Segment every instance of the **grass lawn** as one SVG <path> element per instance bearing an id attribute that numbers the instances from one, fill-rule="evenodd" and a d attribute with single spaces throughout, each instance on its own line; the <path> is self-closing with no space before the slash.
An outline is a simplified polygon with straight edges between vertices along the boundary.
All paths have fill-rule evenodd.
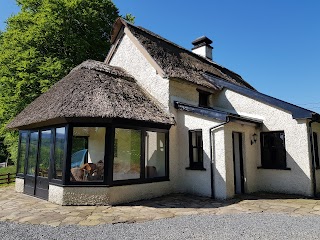
<path id="1" fill-rule="evenodd" d="M 16 166 L 12 165 L 14 166 L 9 166 L 4 168 L 0 168 L 0 175 L 3 174 L 11 173 L 15 173 L 16 171 Z"/>
<path id="2" fill-rule="evenodd" d="M 9 166 L 5 168 L 0 168 L 0 175 L 10 173 L 14 174 L 16 171 L 16 166 Z M 1 187 L 5 187 L 10 186 L 15 184 L 13 183 L 9 183 L 11 184 L 0 184 L 0 189 Z M 4 180 L 0 180 L 0 183 L 6 181 Z M 1 176 L 0 178 L 5 178 L 5 176 Z"/>

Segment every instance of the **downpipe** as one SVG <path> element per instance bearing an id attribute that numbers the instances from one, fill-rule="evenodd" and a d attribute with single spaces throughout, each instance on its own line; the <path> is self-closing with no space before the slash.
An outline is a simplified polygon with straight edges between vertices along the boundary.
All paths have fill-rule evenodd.
<path id="1" fill-rule="evenodd" d="M 230 122 L 229 116 L 226 122 L 224 122 L 215 126 L 210 128 L 209 130 L 210 144 L 210 160 L 211 162 L 210 166 L 211 182 L 211 198 L 215 199 L 214 186 L 214 169 L 213 152 L 213 138 L 212 134 L 213 130 L 214 130 L 224 125 L 225 125 Z"/>

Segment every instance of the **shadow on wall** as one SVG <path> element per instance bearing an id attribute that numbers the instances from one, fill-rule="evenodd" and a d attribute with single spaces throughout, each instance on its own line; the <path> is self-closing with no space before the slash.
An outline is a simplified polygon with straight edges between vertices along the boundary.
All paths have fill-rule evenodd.
<path id="1" fill-rule="evenodd" d="M 186 114 L 182 112 L 177 116 L 178 123 L 177 128 L 177 141 L 176 146 L 178 146 L 180 167 L 178 173 L 179 175 L 182 192 L 186 192 L 192 194 L 209 197 L 212 195 L 211 184 L 211 166 L 210 145 L 210 141 L 209 128 L 218 124 L 213 118 L 211 123 L 209 119 L 201 119 L 200 116 L 190 114 Z M 189 130 L 197 130 L 202 129 L 203 151 L 203 165 L 206 170 L 205 171 L 193 170 L 186 170 L 187 167 L 190 167 L 189 150 Z M 224 179 L 220 174 L 220 173 L 214 165 L 213 168 L 213 172 L 215 180 L 215 192 L 219 191 L 218 197 L 222 199 L 225 194 L 226 190 L 225 189 L 226 183 Z"/>
<path id="2" fill-rule="evenodd" d="M 286 150 L 286 163 L 288 170 L 276 169 L 266 169 L 262 168 L 258 169 L 257 180 L 258 185 L 257 188 L 257 192 L 277 193 L 290 194 L 295 194 L 299 195 L 312 196 L 312 183 L 310 177 L 307 175 L 305 173 L 290 154 Z M 307 157 L 306 159 L 306 164 L 309 164 Z"/>

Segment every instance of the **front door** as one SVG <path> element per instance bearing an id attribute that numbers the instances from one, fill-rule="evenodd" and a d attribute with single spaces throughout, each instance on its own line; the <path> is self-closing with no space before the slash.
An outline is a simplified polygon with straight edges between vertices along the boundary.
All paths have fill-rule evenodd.
<path id="1" fill-rule="evenodd" d="M 48 178 L 51 150 L 51 130 L 44 130 L 40 132 L 40 137 L 38 132 L 31 132 L 30 136 L 27 161 L 27 169 L 25 181 L 25 193 L 39 197 L 44 199 L 48 199 L 48 192 L 49 182 Z"/>
<path id="2" fill-rule="evenodd" d="M 37 159 L 38 147 L 39 135 L 38 131 L 34 132 L 31 132 L 30 135 L 28 147 L 27 156 L 27 163 L 25 180 L 25 184 L 24 191 L 26 194 L 33 195 L 35 194 L 35 181 L 36 175 Z"/>
<path id="3" fill-rule="evenodd" d="M 232 133 L 233 145 L 233 152 L 234 172 L 234 178 L 235 194 L 240 194 L 244 193 L 244 180 L 243 161 L 243 153 L 242 148 L 243 150 L 242 141 L 242 133 L 237 132 L 233 132 L 235 133 Z"/>

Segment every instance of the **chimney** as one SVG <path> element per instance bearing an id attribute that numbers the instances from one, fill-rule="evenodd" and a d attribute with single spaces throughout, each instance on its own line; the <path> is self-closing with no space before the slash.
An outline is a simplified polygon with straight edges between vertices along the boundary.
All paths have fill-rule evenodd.
<path id="1" fill-rule="evenodd" d="M 209 59 L 212 60 L 212 51 L 213 47 L 209 44 L 212 44 L 212 40 L 211 40 L 205 36 L 202 36 L 193 41 L 192 44 L 195 46 L 192 48 L 192 52 Z"/>

